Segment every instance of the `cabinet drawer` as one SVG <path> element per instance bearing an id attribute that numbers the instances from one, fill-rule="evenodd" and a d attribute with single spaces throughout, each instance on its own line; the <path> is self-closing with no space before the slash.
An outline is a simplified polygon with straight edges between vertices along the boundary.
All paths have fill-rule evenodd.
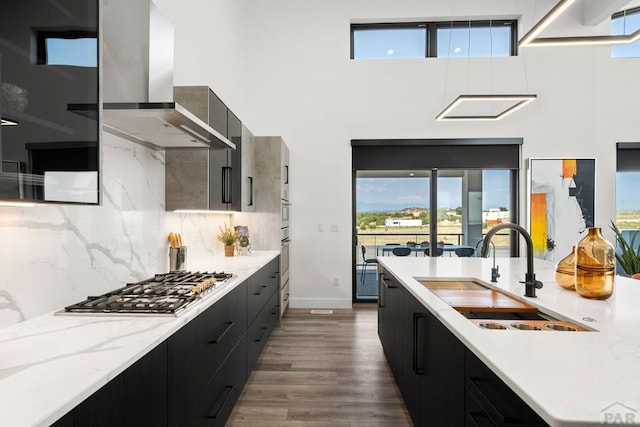
<path id="1" fill-rule="evenodd" d="M 466 426 L 473 426 L 478 425 L 482 426 L 489 425 L 502 426 L 506 425 L 531 426 L 547 426 L 548 424 L 543 420 L 495 374 L 479 359 L 469 349 L 465 353 L 465 397 Z"/>
<path id="2" fill-rule="evenodd" d="M 280 265 L 279 260 L 280 260 L 279 256 L 275 257 L 272 261 L 271 260 L 268 266 L 269 273 L 272 278 L 279 279 L 279 275 Z"/>
<path id="3" fill-rule="evenodd" d="M 169 426 L 184 427 L 215 427 L 224 425 L 240 395 L 246 381 L 246 360 L 247 350 L 245 337 L 243 337 L 215 375 L 206 385 L 189 409 L 184 418 L 177 423 Z"/>
<path id="4" fill-rule="evenodd" d="M 169 424 L 173 425 L 178 418 L 182 416 L 208 381 L 215 373 L 246 330 L 246 285 L 242 283 L 232 291 L 205 311 L 175 334 L 169 338 L 168 361 L 168 398 Z"/>
<path id="5" fill-rule="evenodd" d="M 289 282 L 287 279 L 287 281 L 282 288 L 280 292 L 280 315 L 282 316 L 286 310 L 289 304 L 290 293 L 289 286 Z"/>
<path id="6" fill-rule="evenodd" d="M 247 371 L 249 375 L 254 367 L 272 331 L 275 327 L 279 316 L 279 304 L 277 292 L 273 292 L 269 302 L 263 308 L 254 321 L 249 327 L 247 333 L 247 344 L 248 350 Z"/>
<path id="7" fill-rule="evenodd" d="M 167 379 L 166 375 L 167 357 L 167 345 L 165 341 L 90 396 L 54 426 L 103 427 L 119 426 L 126 427 L 159 426 L 166 426 L 167 415 L 166 408 L 166 397 Z"/>
<path id="8" fill-rule="evenodd" d="M 269 272 L 268 264 L 247 280 L 247 323 L 250 325 L 267 302 L 274 291 L 276 291 L 278 286 L 277 281 L 273 280 Z"/>

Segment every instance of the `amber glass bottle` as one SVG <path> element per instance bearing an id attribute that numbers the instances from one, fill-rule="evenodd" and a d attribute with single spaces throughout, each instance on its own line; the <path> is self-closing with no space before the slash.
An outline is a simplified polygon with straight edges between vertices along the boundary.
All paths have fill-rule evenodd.
<path id="1" fill-rule="evenodd" d="M 556 271 L 555 275 L 556 283 L 560 286 L 566 289 L 575 290 L 575 245 L 569 254 L 558 262 L 556 266 Z"/>
<path id="2" fill-rule="evenodd" d="M 588 234 L 577 244 L 575 252 L 576 262 L 576 280 L 575 284 L 576 290 L 583 297 L 595 299 L 606 299 L 611 296 L 613 292 L 615 272 L 615 259 L 613 246 L 603 238 L 599 227 L 593 227 L 588 229 Z"/>

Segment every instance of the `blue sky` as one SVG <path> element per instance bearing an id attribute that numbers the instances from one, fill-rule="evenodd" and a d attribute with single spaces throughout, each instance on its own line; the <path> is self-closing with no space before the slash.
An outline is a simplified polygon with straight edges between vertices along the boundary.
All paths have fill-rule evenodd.
<path id="1" fill-rule="evenodd" d="M 49 38 L 46 45 L 47 53 L 47 63 L 50 65 L 67 65 L 89 67 L 97 67 L 97 38 L 79 38 L 75 39 L 55 38 Z"/>
<path id="2" fill-rule="evenodd" d="M 617 173 L 616 178 L 616 210 L 640 210 L 640 192 L 638 189 L 640 186 L 640 172 L 626 172 L 624 173 Z M 596 201 L 597 199 L 597 192 L 596 194 Z"/>
<path id="3" fill-rule="evenodd" d="M 357 185 L 357 211 L 395 210 L 410 207 L 429 207 L 429 178 L 407 178 L 358 178 Z M 507 170 L 483 171 L 483 210 L 509 206 L 509 183 Z M 638 189 L 640 181 L 640 172 L 629 173 L 618 173 L 616 177 L 616 210 L 640 210 L 640 193 Z M 455 208 L 461 205 L 461 178 L 439 178 L 439 207 Z"/>
<path id="4" fill-rule="evenodd" d="M 405 177 L 401 178 L 357 178 L 357 211 L 395 210 L 410 207 L 429 207 L 429 178 L 415 178 Z M 509 207 L 509 172 L 505 170 L 483 171 L 483 209 Z M 462 178 L 454 178 L 440 177 L 438 182 L 439 186 L 438 198 L 440 207 L 456 208 L 462 205 L 461 194 Z"/>

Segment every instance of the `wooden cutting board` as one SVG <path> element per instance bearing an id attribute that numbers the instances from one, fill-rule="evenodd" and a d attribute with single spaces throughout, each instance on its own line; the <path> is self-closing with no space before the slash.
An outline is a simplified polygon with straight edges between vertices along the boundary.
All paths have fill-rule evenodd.
<path id="1" fill-rule="evenodd" d="M 466 289 L 462 290 L 458 289 L 432 289 L 431 291 L 448 304 L 459 311 L 492 312 L 506 311 L 513 312 L 538 312 L 537 308 L 498 291 L 490 289 Z"/>
<path id="2" fill-rule="evenodd" d="M 448 289 L 471 290 L 486 290 L 486 287 L 477 283 L 473 281 L 468 280 L 452 281 L 441 281 L 425 280 L 420 282 L 421 284 L 431 290 L 442 289 Z"/>

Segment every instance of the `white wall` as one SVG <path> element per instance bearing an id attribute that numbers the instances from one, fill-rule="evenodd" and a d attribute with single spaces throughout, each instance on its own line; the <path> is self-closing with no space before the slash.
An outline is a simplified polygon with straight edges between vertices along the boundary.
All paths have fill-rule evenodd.
<path id="1" fill-rule="evenodd" d="M 526 48 L 515 58 L 437 59 L 378 61 L 349 61 L 349 28 L 351 20 L 373 20 L 507 17 L 519 17 L 522 34 L 556 2 L 552 0 L 525 1 L 497 0 L 479 2 L 475 0 L 350 0 L 191 0 L 184 2 L 157 0 L 159 6 L 176 25 L 176 84 L 209 84 L 256 135 L 282 135 L 291 149 L 292 238 L 291 273 L 292 306 L 349 306 L 351 301 L 351 138 L 523 137 L 523 170 L 528 157 L 578 156 L 597 157 L 596 222 L 606 230 L 610 218 L 614 218 L 615 142 L 640 140 L 640 123 L 635 116 L 640 109 L 639 59 L 610 59 L 608 47 L 570 47 Z M 465 124 L 434 122 L 435 115 L 459 93 L 536 92 L 539 100 L 502 121 Z M 595 28 L 578 28 L 581 10 L 575 9 L 547 31 L 562 34 L 608 33 L 607 22 Z M 317 224 L 337 224 L 340 231 L 319 233 Z M 340 279 L 340 287 L 333 286 L 333 277 Z M 526 212 L 523 196 L 521 211 Z M 520 189 L 525 194 L 524 178 Z"/>
<path id="2" fill-rule="evenodd" d="M 215 238 L 220 224 L 231 221 L 230 215 L 177 214 L 165 212 L 164 179 L 164 152 L 151 150 L 105 133 L 101 149 L 103 167 L 101 174 L 103 197 L 102 206 L 42 205 L 31 207 L 0 207 L 0 239 L 2 246 L 0 261 L 0 328 L 52 311 L 60 310 L 65 306 L 131 283 L 169 271 L 167 233 L 172 230 L 182 233 L 184 244 L 188 247 L 187 268 L 203 270 L 212 269 L 212 258 L 223 255 L 223 247 Z"/>

